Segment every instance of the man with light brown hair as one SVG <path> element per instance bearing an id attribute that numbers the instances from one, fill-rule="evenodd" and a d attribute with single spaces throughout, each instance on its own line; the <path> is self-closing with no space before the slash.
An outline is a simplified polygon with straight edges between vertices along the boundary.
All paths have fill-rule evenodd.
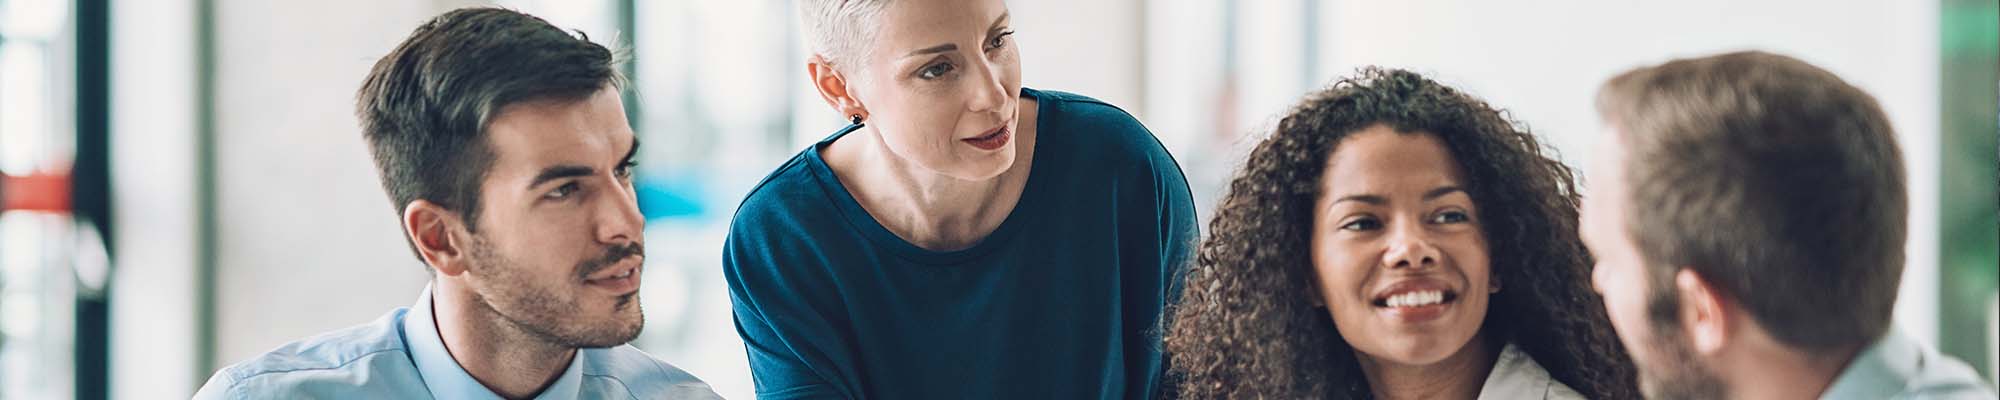
<path id="1" fill-rule="evenodd" d="M 1676 61 L 1623 73 L 1603 85 L 1597 107 L 1611 132 L 1601 142 L 1597 163 L 1590 171 L 1580 233 L 1597 261 L 1593 279 L 1614 325 L 1639 368 L 1642 391 L 1650 398 L 1851 399 L 1918 398 L 1994 398 L 1993 391 L 1965 366 L 1892 329 L 1891 316 L 1903 268 L 1908 213 L 1905 168 L 1889 122 L 1874 98 L 1829 72 L 1794 58 L 1760 52 L 1740 52 Z"/>

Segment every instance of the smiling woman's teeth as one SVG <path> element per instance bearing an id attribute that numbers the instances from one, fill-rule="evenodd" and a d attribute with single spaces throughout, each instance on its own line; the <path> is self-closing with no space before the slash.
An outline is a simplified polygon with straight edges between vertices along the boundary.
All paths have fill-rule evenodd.
<path id="1" fill-rule="evenodd" d="M 1439 291 L 1418 291 L 1405 293 L 1393 296 L 1387 299 L 1386 304 L 1389 307 L 1412 307 L 1423 306 L 1440 303 L 1443 299 L 1443 293 Z"/>

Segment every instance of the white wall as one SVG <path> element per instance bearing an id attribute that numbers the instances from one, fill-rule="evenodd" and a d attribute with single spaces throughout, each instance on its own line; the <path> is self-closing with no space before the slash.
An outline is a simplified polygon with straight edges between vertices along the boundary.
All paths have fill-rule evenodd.
<path id="1" fill-rule="evenodd" d="M 217 240 L 213 353 L 217 365 L 198 365 L 199 337 L 196 177 L 197 81 L 197 8 L 194 0 L 115 2 L 113 9 L 113 165 L 120 225 L 113 311 L 113 388 L 118 399 L 187 396 L 216 368 L 248 358 L 292 340 L 367 321 L 414 300 L 427 277 L 402 243 L 391 207 L 379 185 L 352 111 L 353 94 L 372 62 L 445 4 L 388 0 L 353 2 L 277 2 L 222 0 L 214 1 L 214 106 Z"/>
<path id="2" fill-rule="evenodd" d="M 225 364 L 247 359 L 284 343 L 337 328 L 363 323 L 415 301 L 428 276 L 403 242 L 392 206 L 381 187 L 353 113 L 353 95 L 372 63 L 393 48 L 420 23 L 443 9 L 429 2 L 396 0 L 321 2 L 275 2 L 255 0 L 216 0 L 216 167 L 217 177 L 216 361 Z"/>
<path id="3" fill-rule="evenodd" d="M 1081 1 L 1041 0 L 1037 1 L 1010 1 L 1009 6 L 1021 58 L 1023 82 L 1025 86 L 1071 92 L 1090 96 L 1121 107 L 1141 118 L 1145 118 L 1144 75 L 1148 66 L 1143 63 L 1146 15 L 1141 9 L 1150 5 L 1144 0 L 1103 0 Z"/>

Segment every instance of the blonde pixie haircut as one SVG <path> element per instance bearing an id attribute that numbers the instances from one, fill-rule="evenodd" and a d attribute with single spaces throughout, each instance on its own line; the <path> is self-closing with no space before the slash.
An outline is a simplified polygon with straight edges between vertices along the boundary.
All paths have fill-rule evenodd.
<path id="1" fill-rule="evenodd" d="M 810 51 L 838 69 L 849 71 L 847 64 L 864 64 L 868 56 L 869 44 L 875 39 L 877 29 L 873 29 L 889 0 L 797 0 L 803 28 Z"/>

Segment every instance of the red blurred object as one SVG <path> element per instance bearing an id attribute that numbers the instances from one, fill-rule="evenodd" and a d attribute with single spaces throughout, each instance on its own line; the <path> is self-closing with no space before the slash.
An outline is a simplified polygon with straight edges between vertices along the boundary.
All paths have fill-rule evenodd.
<path id="1" fill-rule="evenodd" d="M 37 173 L 24 176 L 11 176 L 0 174 L 0 211 L 34 211 L 66 213 L 71 210 L 70 176 L 65 172 L 60 173 Z"/>

